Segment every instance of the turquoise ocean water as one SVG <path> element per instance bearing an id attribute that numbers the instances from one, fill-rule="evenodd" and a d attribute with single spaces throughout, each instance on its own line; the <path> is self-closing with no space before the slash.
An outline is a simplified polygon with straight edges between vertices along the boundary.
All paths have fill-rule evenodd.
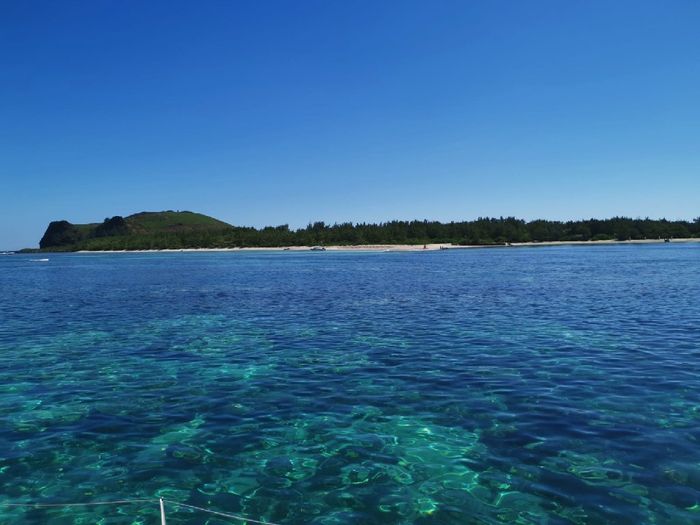
<path id="1" fill-rule="evenodd" d="M 356 524 L 700 524 L 700 244 L 631 246 L 488 249 L 422 253 L 232 253 L 15 255 L 0 257 L 0 503 L 92 501 L 160 497 L 287 525 Z M 1 524 L 156 524 L 159 518 L 155 505 L 126 504 L 106 507 L 50 509 L 0 507 Z M 168 524 L 232 523 L 221 518 L 170 508 Z"/>

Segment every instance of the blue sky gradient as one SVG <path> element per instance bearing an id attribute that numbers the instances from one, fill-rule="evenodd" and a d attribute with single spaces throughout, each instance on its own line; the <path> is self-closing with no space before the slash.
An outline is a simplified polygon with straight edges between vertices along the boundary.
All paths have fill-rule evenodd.
<path id="1" fill-rule="evenodd" d="M 700 214 L 700 2 L 692 1 L 481 1 L 385 1 L 168 2 L 147 1 L 23 2 L 6 0 L 0 8 L 0 190 L 2 197 L 0 249 L 36 246 L 49 220 L 92 222 L 145 210 L 178 209 L 199 211 L 238 225 L 290 224 L 294 228 L 319 219 L 327 222 L 425 218 L 448 221 L 509 214 L 525 218 L 573 219 L 619 215 L 691 219 Z"/>

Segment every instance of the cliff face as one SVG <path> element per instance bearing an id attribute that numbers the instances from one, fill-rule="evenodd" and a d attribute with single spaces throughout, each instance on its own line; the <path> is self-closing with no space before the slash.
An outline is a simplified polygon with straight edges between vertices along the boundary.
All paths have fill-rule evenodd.
<path id="1" fill-rule="evenodd" d="M 219 236 L 224 232 L 234 229 L 231 225 L 205 215 L 189 212 L 163 211 L 165 212 L 142 212 L 126 217 L 116 216 L 105 219 L 102 223 L 88 224 L 73 224 L 64 220 L 51 222 L 39 243 L 41 249 L 55 251 L 71 251 L 81 249 L 113 249 L 161 247 L 180 247 L 197 246 L 203 243 L 211 242 L 211 238 Z"/>
<path id="2" fill-rule="evenodd" d="M 56 248 L 76 244 L 84 239 L 82 232 L 78 227 L 65 220 L 55 221 L 50 223 L 39 244 L 41 249 Z"/>
<path id="3" fill-rule="evenodd" d="M 129 232 L 129 228 L 125 219 L 119 216 L 115 216 L 110 219 L 105 219 L 105 221 L 94 229 L 94 237 L 102 237 L 122 235 L 127 235 Z"/>

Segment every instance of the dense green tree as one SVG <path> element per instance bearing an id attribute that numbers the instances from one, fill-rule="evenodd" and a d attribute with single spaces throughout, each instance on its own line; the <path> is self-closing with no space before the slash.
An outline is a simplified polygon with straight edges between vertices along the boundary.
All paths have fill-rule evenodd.
<path id="1" fill-rule="evenodd" d="M 485 245 L 525 242 L 649 239 L 694 237 L 700 237 L 700 217 L 690 222 L 616 217 L 604 220 L 592 219 L 568 222 L 540 220 L 526 221 L 512 217 L 489 218 L 483 217 L 470 221 L 443 223 L 435 221 L 392 221 L 378 224 L 345 222 L 330 225 L 320 220 L 294 231 L 288 225 L 272 226 L 262 228 L 236 227 L 199 214 L 188 212 L 161 212 L 157 213 L 143 213 L 124 218 L 118 216 L 106 219 L 102 224 L 74 225 L 66 221 L 57 221 L 50 224 L 40 243 L 41 249 L 58 250 L 73 250 L 80 249 L 97 250 L 211 248 L 292 246 L 296 245 L 410 244 L 445 243 Z"/>
<path id="2" fill-rule="evenodd" d="M 110 236 L 125 235 L 129 233 L 128 225 L 123 217 L 117 216 L 110 218 L 106 218 L 103 223 L 96 227 L 92 235 L 95 237 L 105 237 Z"/>

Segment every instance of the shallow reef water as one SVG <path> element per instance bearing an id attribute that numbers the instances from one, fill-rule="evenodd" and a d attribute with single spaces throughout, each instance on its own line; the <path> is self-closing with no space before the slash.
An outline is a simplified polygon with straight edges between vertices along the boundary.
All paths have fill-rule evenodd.
<path id="1" fill-rule="evenodd" d="M 56 508 L 8 507 L 1 504 L 87 502 L 157 497 L 285 525 L 414 524 L 700 524 L 700 244 L 482 249 L 420 253 L 287 253 L 52 254 L 44 264 L 21 255 L 0 258 L 0 524 L 158 524 L 156 503 Z M 169 524 L 232 523 L 224 518 L 166 504 Z"/>

